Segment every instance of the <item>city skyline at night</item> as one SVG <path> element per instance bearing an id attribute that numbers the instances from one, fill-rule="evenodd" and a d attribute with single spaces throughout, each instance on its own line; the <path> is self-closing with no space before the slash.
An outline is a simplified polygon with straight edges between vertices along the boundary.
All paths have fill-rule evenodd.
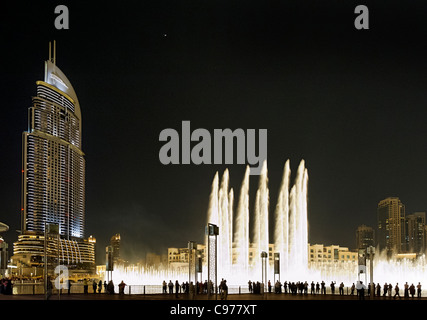
<path id="1" fill-rule="evenodd" d="M 34 83 L 44 74 L 39 62 L 47 59 L 47 43 L 55 39 L 57 44 L 57 63 L 72 82 L 82 107 L 82 144 L 79 149 L 84 150 L 86 163 L 85 236 L 94 235 L 97 240 L 98 264 L 104 263 L 105 247 L 113 234 L 120 233 L 123 258 L 143 258 L 147 252 L 163 253 L 168 247 L 185 245 L 189 239 L 202 243 L 212 179 L 217 171 L 221 175 L 227 167 L 230 171 L 230 185 L 238 195 L 245 172 L 245 164 L 161 164 L 158 154 L 164 144 L 158 138 L 163 129 L 170 128 L 180 132 L 183 121 L 191 121 L 191 128 L 203 128 L 210 132 L 219 129 L 268 130 L 267 140 L 268 184 L 270 192 L 270 214 L 274 213 L 285 160 L 291 159 L 291 172 L 297 172 L 297 161 L 304 159 L 310 174 L 308 185 L 308 239 L 309 243 L 337 244 L 351 248 L 355 247 L 355 231 L 362 223 L 377 229 L 377 204 L 386 197 L 399 197 L 406 207 L 406 214 L 427 210 L 425 193 L 427 189 L 425 127 L 426 46 L 419 37 L 427 28 L 420 12 L 425 12 L 425 5 L 417 2 L 405 5 L 406 16 L 400 16 L 401 6 L 393 1 L 387 6 L 368 2 L 371 26 L 369 30 L 354 29 L 354 1 L 339 4 L 329 1 L 310 5 L 294 2 L 262 4 L 251 2 L 244 5 L 222 1 L 202 4 L 165 1 L 157 4 L 142 3 L 139 10 L 131 10 L 130 5 L 66 3 L 70 11 L 70 30 L 56 30 L 54 6 L 49 4 L 33 4 L 20 8 L 15 4 L 7 4 L 8 17 L 1 22 L 4 35 L 6 65 L 2 75 L 4 125 L 1 129 L 2 175 L 0 221 L 10 226 L 10 230 L 2 235 L 10 245 L 15 241 L 21 227 L 21 134 L 27 127 L 27 111 L 36 93 Z M 251 176 L 249 189 L 252 213 L 259 176 Z"/>

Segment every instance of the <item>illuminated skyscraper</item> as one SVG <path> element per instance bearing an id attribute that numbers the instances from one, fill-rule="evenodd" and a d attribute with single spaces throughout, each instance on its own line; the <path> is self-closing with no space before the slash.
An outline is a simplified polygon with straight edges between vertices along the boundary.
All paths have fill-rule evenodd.
<path id="1" fill-rule="evenodd" d="M 377 208 L 378 224 L 377 243 L 379 246 L 380 250 L 386 249 L 388 254 L 405 252 L 406 248 L 405 233 L 405 207 L 398 197 L 389 197 L 380 201 Z"/>
<path id="2" fill-rule="evenodd" d="M 412 214 L 406 216 L 406 234 L 407 248 L 408 252 L 415 253 L 425 253 L 426 223 L 426 212 L 416 212 Z"/>
<path id="3" fill-rule="evenodd" d="M 118 263 L 120 259 L 120 234 L 115 234 L 115 235 L 111 237 L 110 242 L 113 252 L 113 259 L 114 263 Z"/>
<path id="4" fill-rule="evenodd" d="M 82 120 L 80 106 L 75 92 L 70 82 L 64 74 L 56 65 L 55 47 L 53 53 L 45 63 L 45 70 L 44 81 L 37 81 L 37 93 L 28 112 L 28 131 L 23 133 L 22 194 L 22 232 L 28 231 L 43 232 L 45 223 L 51 223 L 58 224 L 61 237 L 68 239 L 84 237 L 85 202 L 85 161 L 81 143 Z"/>
<path id="5" fill-rule="evenodd" d="M 370 227 L 365 225 L 362 225 L 357 228 L 356 233 L 356 248 L 359 249 L 365 249 L 369 247 L 369 246 L 373 246 L 375 245 L 374 240 L 374 232 L 373 228 Z"/>
<path id="6" fill-rule="evenodd" d="M 95 238 L 84 239 L 85 231 L 85 161 L 82 149 L 82 120 L 80 106 L 75 92 L 70 82 L 65 75 L 56 65 L 56 50 L 53 42 L 53 52 L 49 43 L 49 60 L 45 62 L 44 81 L 37 81 L 36 96 L 32 98 L 32 104 L 28 111 L 28 131 L 23 132 L 22 141 L 22 185 L 21 208 L 21 233 L 14 245 L 14 255 L 11 260 L 23 272 L 33 272 L 36 267 L 44 267 L 46 260 L 48 266 L 65 265 L 70 269 L 74 269 L 91 271 L 95 270 Z M 54 230 L 57 235 L 45 237 L 45 231 Z M 53 225 L 59 227 L 49 228 Z"/>

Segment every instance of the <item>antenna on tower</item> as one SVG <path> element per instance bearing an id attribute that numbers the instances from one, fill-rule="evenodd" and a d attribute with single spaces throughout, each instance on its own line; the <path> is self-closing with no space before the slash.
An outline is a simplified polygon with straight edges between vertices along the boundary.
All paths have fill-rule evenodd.
<path id="1" fill-rule="evenodd" d="M 50 41 L 49 44 L 49 61 L 50 61 L 54 64 L 56 64 L 56 40 L 53 40 L 53 50 L 52 49 L 52 44 Z"/>
<path id="2" fill-rule="evenodd" d="M 53 43 L 53 62 L 56 66 L 56 40 L 54 40 Z"/>

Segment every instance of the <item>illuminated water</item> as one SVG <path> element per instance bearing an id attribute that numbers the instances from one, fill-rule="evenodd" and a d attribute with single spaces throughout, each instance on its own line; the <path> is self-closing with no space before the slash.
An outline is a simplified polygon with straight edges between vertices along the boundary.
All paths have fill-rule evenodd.
<path id="1" fill-rule="evenodd" d="M 220 181 L 218 172 L 213 178 L 206 221 L 219 226 L 220 233 L 218 237 L 218 280 L 225 278 L 230 285 L 246 285 L 249 280 L 262 282 L 261 275 L 262 262 L 260 255 L 262 251 L 273 254 L 269 249 L 269 243 L 274 245 L 274 252 L 280 253 L 280 276 L 274 274 L 273 259 L 267 264 L 267 280 L 294 281 L 320 282 L 324 280 L 327 285 L 332 281 L 350 286 L 358 280 L 357 263 L 351 262 L 340 262 L 308 264 L 308 221 L 307 212 L 308 174 L 304 160 L 300 162 L 291 186 L 292 177 L 289 160 L 285 162 L 278 198 L 274 206 L 270 206 L 267 166 L 264 162 L 253 204 L 254 212 L 250 214 L 249 181 L 249 168 L 247 168 L 238 195 L 238 202 L 234 205 L 234 191 L 229 185 L 229 171 L 225 169 Z M 387 260 L 384 255 L 378 254 L 374 260 L 374 282 L 382 285 L 386 283 L 399 284 L 403 293 L 403 284 L 421 283 L 427 286 L 427 270 L 424 255 L 415 261 L 405 260 Z M 113 273 L 113 279 L 116 284 L 123 280 L 128 284 L 160 285 L 163 281 L 177 280 L 181 283 L 188 280 L 188 268 L 183 267 L 180 271 L 155 268 L 124 268 L 119 266 Z M 202 276 L 204 282 L 207 278 L 207 268 L 204 264 Z M 273 220 L 269 221 L 269 207 L 274 208 Z M 369 276 L 363 275 L 359 279 L 366 283 L 370 281 Z M 270 222 L 275 233 L 270 238 L 269 231 Z"/>

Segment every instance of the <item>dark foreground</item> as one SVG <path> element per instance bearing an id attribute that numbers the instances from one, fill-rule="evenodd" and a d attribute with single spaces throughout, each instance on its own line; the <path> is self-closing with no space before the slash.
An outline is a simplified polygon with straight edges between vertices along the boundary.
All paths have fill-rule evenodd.
<path id="1" fill-rule="evenodd" d="M 291 313 L 299 319 L 324 315 L 321 319 L 328 317 L 337 317 L 344 309 L 347 319 L 361 316 L 378 317 L 394 319 L 403 312 L 408 315 L 413 315 L 426 310 L 427 304 L 427 298 L 411 298 L 375 297 L 371 300 L 367 295 L 364 301 L 360 301 L 356 295 L 299 295 L 267 293 L 263 295 L 259 294 L 234 294 L 228 295 L 227 300 L 221 300 L 219 294 L 216 301 L 213 295 L 212 300 L 208 300 L 206 295 L 197 295 L 193 301 L 187 294 L 180 294 L 177 299 L 174 294 L 147 294 L 143 295 L 95 294 L 53 294 L 47 302 L 44 295 L 0 295 L 0 310 L 7 319 L 23 319 L 40 314 L 41 310 L 48 315 L 73 315 L 83 319 L 95 317 L 97 319 L 105 317 L 109 319 L 124 318 L 168 319 L 180 318 L 223 319 L 247 318 L 264 320 L 287 316 Z"/>

